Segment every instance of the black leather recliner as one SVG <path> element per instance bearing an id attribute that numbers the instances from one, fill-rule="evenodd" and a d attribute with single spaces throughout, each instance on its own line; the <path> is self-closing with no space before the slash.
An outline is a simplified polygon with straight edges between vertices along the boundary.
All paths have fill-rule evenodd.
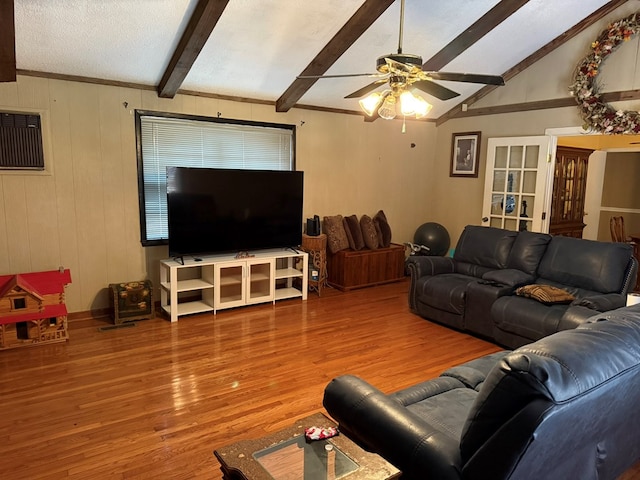
<path id="1" fill-rule="evenodd" d="M 640 414 L 637 406 L 640 401 L 640 305 L 620 309 L 593 317 L 575 329 L 559 332 L 511 352 L 499 352 L 447 370 L 439 377 L 389 395 L 385 394 L 357 377 L 347 375 L 336 378 L 326 387 L 323 403 L 329 414 L 338 422 L 342 432 L 367 449 L 379 454 L 401 470 L 403 479 L 493 479 L 550 479 L 613 480 L 640 459 Z"/>

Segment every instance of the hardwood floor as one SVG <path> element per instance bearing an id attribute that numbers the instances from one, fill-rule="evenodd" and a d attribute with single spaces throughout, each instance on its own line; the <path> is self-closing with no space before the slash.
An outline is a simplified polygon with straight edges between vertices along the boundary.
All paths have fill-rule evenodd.
<path id="1" fill-rule="evenodd" d="M 187 317 L 174 324 L 160 318 L 137 322 L 136 326 L 100 331 L 98 327 L 110 325 L 107 319 L 70 321 L 70 340 L 64 344 L 34 346 L 0 352 L 0 394 L 3 402 L 0 423 L 0 479 L 220 479 L 219 466 L 212 453 L 214 449 L 239 440 L 258 437 L 291 424 L 293 420 L 322 410 L 322 391 L 331 378 L 344 373 L 357 374 L 385 391 L 393 391 L 433 377 L 450 366 L 499 350 L 495 345 L 422 320 L 409 312 L 406 295 L 408 284 L 404 282 L 345 293 L 325 289 L 322 299 L 311 293 L 307 302 L 295 300 L 218 312 L 218 316 L 206 315 Z"/>

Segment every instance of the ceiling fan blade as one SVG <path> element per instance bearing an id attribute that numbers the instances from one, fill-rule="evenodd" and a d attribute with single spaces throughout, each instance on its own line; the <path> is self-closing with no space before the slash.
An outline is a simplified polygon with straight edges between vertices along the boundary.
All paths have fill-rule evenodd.
<path id="1" fill-rule="evenodd" d="M 505 85 L 503 77 L 498 75 L 475 74 L 467 73 L 436 72 L 435 72 L 425 72 L 426 76 L 432 79 L 437 80 L 462 82 L 473 83 L 502 86 Z"/>
<path id="2" fill-rule="evenodd" d="M 300 79 L 310 79 L 331 78 L 337 78 L 360 77 L 378 77 L 387 76 L 387 74 L 373 73 L 361 73 L 357 74 L 349 74 L 327 75 L 300 75 L 295 78 Z"/>
<path id="3" fill-rule="evenodd" d="M 377 88 L 380 84 L 386 83 L 387 79 L 378 80 L 344 97 L 346 99 L 354 98 L 358 98 L 363 96 L 371 92 Z"/>
<path id="4" fill-rule="evenodd" d="M 438 84 L 429 80 L 421 80 L 414 82 L 410 85 L 419 89 L 426 93 L 435 97 L 441 100 L 448 100 L 455 97 L 459 96 L 459 93 L 456 92 Z"/>

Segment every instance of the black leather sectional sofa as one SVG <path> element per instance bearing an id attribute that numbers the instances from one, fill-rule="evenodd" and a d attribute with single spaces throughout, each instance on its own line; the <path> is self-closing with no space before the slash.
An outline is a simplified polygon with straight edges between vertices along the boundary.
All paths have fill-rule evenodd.
<path id="1" fill-rule="evenodd" d="M 524 231 L 518 232 L 489 227 L 467 226 L 460 237 L 452 257 L 412 256 L 407 259 L 406 266 L 411 276 L 409 303 L 411 310 L 427 319 L 492 340 L 509 348 L 515 348 L 562 330 L 575 328 L 596 313 L 612 310 L 626 305 L 626 294 L 634 287 L 638 268 L 631 246 L 624 243 L 600 242 Z M 573 296 L 573 300 L 556 303 L 548 303 L 518 295 L 518 288 L 525 285 L 544 285 L 560 288 Z"/>
<path id="2" fill-rule="evenodd" d="M 557 479 L 614 480 L 640 458 L 640 416 L 637 405 L 640 400 L 640 304 L 592 317 L 574 329 L 559 332 L 511 352 L 499 352 L 447 370 L 439 377 L 388 395 L 358 377 L 345 375 L 332 380 L 325 390 L 323 403 L 328 412 L 339 424 L 341 431 L 368 450 L 378 453 L 401 470 L 403 480 L 432 479 L 444 480 Z"/>

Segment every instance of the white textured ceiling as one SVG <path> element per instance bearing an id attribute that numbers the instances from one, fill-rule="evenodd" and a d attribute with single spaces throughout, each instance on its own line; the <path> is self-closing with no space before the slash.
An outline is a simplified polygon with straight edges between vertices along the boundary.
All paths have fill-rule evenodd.
<path id="1" fill-rule="evenodd" d="M 197 0 L 15 0 L 17 69 L 96 78 L 157 86 L 197 4 Z M 183 83 L 183 89 L 275 102 L 364 2 L 359 0 L 231 0 Z M 605 4 L 607 0 L 530 0 L 526 5 L 444 67 L 443 71 L 502 74 Z M 418 55 L 426 61 L 499 2 L 495 0 L 406 0 L 403 51 Z M 375 61 L 379 56 L 397 51 L 400 4 L 398 0 L 342 55 L 326 74 L 362 73 L 375 71 Z M 357 99 L 344 100 L 344 96 L 369 83 L 368 77 L 339 79 L 321 79 L 299 100 L 301 104 L 358 111 Z M 447 101 L 425 96 L 435 106 L 429 117 L 437 118 L 480 89 L 482 85 L 442 82 L 446 86 L 460 93 L 460 97 Z"/>

